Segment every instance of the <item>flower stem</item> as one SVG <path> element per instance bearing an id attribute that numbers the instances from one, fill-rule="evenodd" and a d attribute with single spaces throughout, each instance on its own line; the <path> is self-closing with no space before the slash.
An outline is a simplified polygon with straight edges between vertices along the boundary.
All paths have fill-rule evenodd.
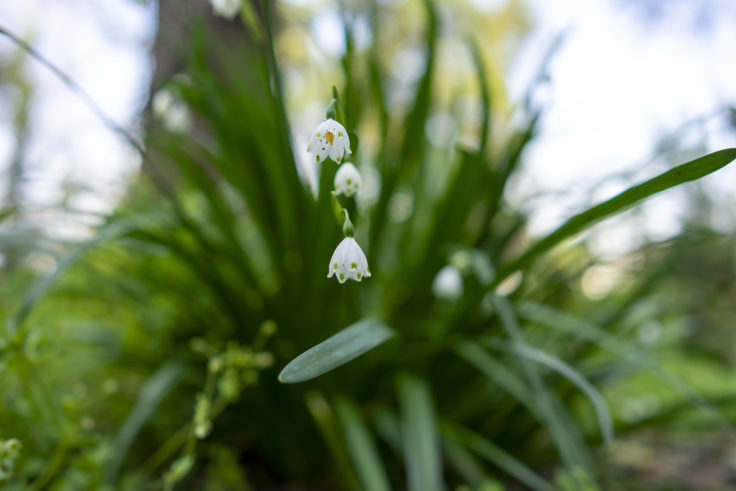
<path id="1" fill-rule="evenodd" d="M 345 221 L 343 225 L 343 233 L 345 237 L 353 237 L 354 235 L 354 227 L 351 221 L 350 222 L 349 214 L 347 210 L 348 209 L 343 209 L 343 210 L 345 214 Z"/>

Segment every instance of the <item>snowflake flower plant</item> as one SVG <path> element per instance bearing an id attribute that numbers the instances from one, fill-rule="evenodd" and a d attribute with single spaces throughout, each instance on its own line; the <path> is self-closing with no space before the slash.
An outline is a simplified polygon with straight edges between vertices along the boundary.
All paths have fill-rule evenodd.
<path id="1" fill-rule="evenodd" d="M 335 192 L 339 195 L 342 194 L 348 197 L 358 194 L 362 184 L 362 180 L 360 174 L 357 169 L 352 163 L 346 162 L 340 166 L 335 176 L 334 181 Z"/>
<path id="2" fill-rule="evenodd" d="M 345 283 L 349 278 L 359 282 L 365 277 L 370 277 L 371 274 L 368 268 L 367 258 L 361 248 L 353 237 L 354 228 L 345 209 L 346 220 L 343 229 L 345 238 L 339 243 L 332 256 L 329 265 L 328 278 L 336 276 L 340 284 Z"/>

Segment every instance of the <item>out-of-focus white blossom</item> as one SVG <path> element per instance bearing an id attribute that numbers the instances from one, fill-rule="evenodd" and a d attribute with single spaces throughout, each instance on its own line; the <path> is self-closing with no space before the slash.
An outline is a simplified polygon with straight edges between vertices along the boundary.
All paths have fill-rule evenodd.
<path id="1" fill-rule="evenodd" d="M 352 237 L 345 237 L 338 245 L 331 258 L 329 265 L 329 272 L 327 277 L 329 278 L 335 275 L 340 283 L 345 283 L 349 278 L 359 282 L 365 277 L 370 277 L 371 274 L 368 268 L 367 258 L 358 244 Z"/>
<path id="2" fill-rule="evenodd" d="M 345 154 L 351 154 L 349 137 L 344 127 L 339 123 L 333 119 L 327 119 L 318 125 L 307 147 L 307 151 L 314 154 L 316 163 L 321 163 L 328 157 L 337 163 L 340 164 Z"/>
<path id="3" fill-rule="evenodd" d="M 460 270 L 454 266 L 449 265 L 444 267 L 438 272 L 433 281 L 432 288 L 434 295 L 438 298 L 454 301 L 460 298 L 463 292 L 463 279 Z"/>
<path id="4" fill-rule="evenodd" d="M 358 194 L 362 184 L 362 180 L 360 174 L 357 169 L 353 164 L 348 162 L 340 166 L 334 178 L 334 186 L 336 194 L 338 195 L 342 194 L 348 197 Z"/>
<path id="5" fill-rule="evenodd" d="M 193 118 L 190 110 L 187 104 L 179 98 L 170 90 L 166 88 L 162 88 L 155 92 L 152 101 L 152 107 L 153 115 L 161 120 L 163 127 L 169 131 L 176 133 L 184 133 L 191 129 Z"/>
<path id="6" fill-rule="evenodd" d="M 235 17 L 240 11 L 242 6 L 242 0 L 210 0 L 211 5 L 216 16 L 217 15 L 223 17 L 227 19 L 231 19 Z"/>

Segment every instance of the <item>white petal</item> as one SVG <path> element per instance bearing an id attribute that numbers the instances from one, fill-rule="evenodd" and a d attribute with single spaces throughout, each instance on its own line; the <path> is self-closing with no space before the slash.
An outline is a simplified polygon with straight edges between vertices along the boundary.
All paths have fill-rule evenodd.
<path id="1" fill-rule="evenodd" d="M 438 272 L 433 281 L 432 290 L 436 297 L 447 300 L 454 301 L 461 297 L 463 292 L 463 280 L 461 272 L 456 267 L 447 265 Z"/>
<path id="2" fill-rule="evenodd" d="M 319 124 L 315 130 L 307 146 L 307 150 L 315 155 L 315 161 L 321 163 L 328 157 L 337 163 L 340 164 L 346 152 L 351 153 L 349 147 L 349 140 L 346 129 L 338 122 L 332 119 L 327 119 Z M 326 137 L 327 132 L 331 134 L 330 141 Z"/>
<path id="3" fill-rule="evenodd" d="M 362 181 L 358 171 L 352 163 L 345 163 L 340 167 L 335 176 L 334 183 L 336 194 L 343 194 L 347 196 L 351 196 L 359 191 Z"/>
<path id="4" fill-rule="evenodd" d="M 337 276 L 339 282 L 343 283 L 349 279 L 360 281 L 365 277 L 370 277 L 367 267 L 367 260 L 362 250 L 356 241 L 350 237 L 346 237 L 340 243 L 335 250 L 329 265 L 329 272 L 328 277 Z"/>
<path id="5" fill-rule="evenodd" d="M 329 157 L 336 163 L 340 163 L 344 155 L 344 149 L 339 145 L 328 145 L 327 148 L 329 153 Z"/>

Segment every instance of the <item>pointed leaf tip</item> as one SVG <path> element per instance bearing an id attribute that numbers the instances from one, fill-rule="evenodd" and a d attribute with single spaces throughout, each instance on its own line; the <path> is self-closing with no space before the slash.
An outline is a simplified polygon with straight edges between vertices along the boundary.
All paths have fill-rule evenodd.
<path id="1" fill-rule="evenodd" d="M 313 379 L 344 364 L 383 343 L 394 335 L 394 331 L 377 319 L 362 319 L 301 354 L 285 366 L 277 378 L 282 383 L 297 383 Z"/>

